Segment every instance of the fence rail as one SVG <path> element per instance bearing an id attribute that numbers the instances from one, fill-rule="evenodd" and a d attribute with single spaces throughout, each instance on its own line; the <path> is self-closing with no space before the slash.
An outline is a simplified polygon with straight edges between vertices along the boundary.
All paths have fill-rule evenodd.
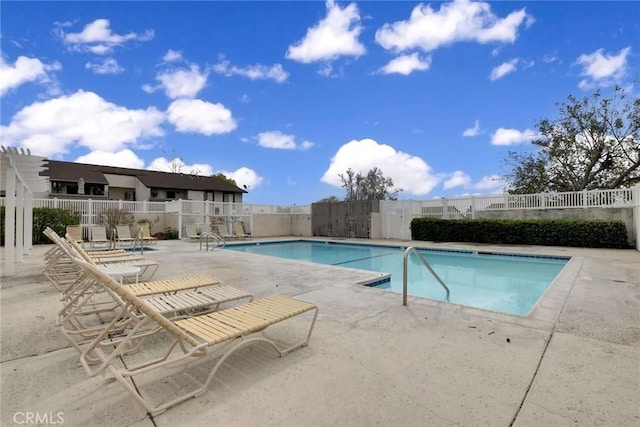
<path id="1" fill-rule="evenodd" d="M 506 194 L 470 196 L 421 200 L 381 201 L 380 206 L 382 221 L 381 237 L 408 240 L 410 236 L 409 224 L 413 218 L 427 216 L 448 219 L 460 219 L 477 218 L 480 212 L 513 210 L 611 208 L 640 206 L 640 185 L 630 188 L 573 192 L 529 194 L 520 195 Z M 81 213 L 81 222 L 85 227 L 96 224 L 101 213 L 111 209 L 122 209 L 137 215 L 177 214 L 180 219 L 177 225 L 181 234 L 186 224 L 197 224 L 204 227 L 215 217 L 230 228 L 235 223 L 241 221 L 251 230 L 254 216 L 264 214 L 311 214 L 311 205 L 291 206 L 263 205 L 243 203 L 179 200 L 162 202 L 77 199 L 34 199 L 33 207 L 61 208 Z M 0 206 L 4 206 L 5 198 L 1 197 Z"/>

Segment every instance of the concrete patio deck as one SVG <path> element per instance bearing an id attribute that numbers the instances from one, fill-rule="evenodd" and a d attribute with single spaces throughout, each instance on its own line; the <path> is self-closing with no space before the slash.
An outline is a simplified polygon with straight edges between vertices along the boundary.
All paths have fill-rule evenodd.
<path id="1" fill-rule="evenodd" d="M 229 285 L 252 291 L 256 297 L 279 293 L 315 303 L 320 311 L 310 345 L 279 359 L 268 347 L 257 345 L 245 348 L 227 360 L 205 394 L 174 407 L 159 416 L 150 417 L 110 375 L 89 379 L 80 366 L 78 356 L 62 337 L 54 323 L 60 306 L 58 293 L 42 274 L 42 256 L 49 246 L 36 246 L 17 268 L 17 276 L 1 278 L 0 305 L 1 425 L 33 424 L 38 416 L 41 424 L 139 426 L 472 426 L 640 426 L 640 251 L 542 247 L 492 246 L 495 251 L 573 256 L 570 262 L 529 316 L 519 317 L 412 297 L 404 308 L 401 295 L 355 285 L 373 275 L 369 272 L 292 261 L 222 250 L 201 253 L 196 242 L 160 241 L 155 251 L 144 252 L 146 257 L 161 262 L 154 280 L 201 272 L 211 273 Z M 168 397 L 181 386 L 169 374 L 136 386 L 149 396 Z M 378 243 L 455 248 L 479 248 L 471 245 L 384 241 Z M 216 362 L 214 358 L 189 369 L 198 377 Z M 288 332 L 299 332 L 294 320 Z"/>

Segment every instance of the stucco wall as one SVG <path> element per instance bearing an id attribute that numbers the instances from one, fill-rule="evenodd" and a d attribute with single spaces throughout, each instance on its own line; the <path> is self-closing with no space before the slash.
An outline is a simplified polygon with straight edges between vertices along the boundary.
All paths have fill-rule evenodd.
<path id="1" fill-rule="evenodd" d="M 621 220 L 626 224 L 628 239 L 631 245 L 636 246 L 638 241 L 638 215 L 640 212 L 636 212 L 636 217 L 634 221 L 634 209 L 638 209 L 638 207 L 633 208 L 599 208 L 557 209 L 530 209 L 495 211 L 481 211 L 477 212 L 477 217 L 485 219 L 574 219 L 597 220 Z"/>
<path id="2" fill-rule="evenodd" d="M 306 237 L 311 236 L 311 216 L 304 214 L 254 214 L 252 217 L 252 236 L 257 237 L 298 236 Z"/>
<path id="3" fill-rule="evenodd" d="M 305 214 L 291 214 L 291 230 L 293 236 L 308 237 L 312 237 L 311 215 Z"/>

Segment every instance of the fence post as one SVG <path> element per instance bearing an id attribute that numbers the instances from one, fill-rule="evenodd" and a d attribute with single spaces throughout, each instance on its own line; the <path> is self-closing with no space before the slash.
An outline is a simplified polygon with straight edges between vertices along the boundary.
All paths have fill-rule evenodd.
<path id="1" fill-rule="evenodd" d="M 441 218 L 449 220 L 450 219 L 448 209 L 447 199 L 443 197 L 442 199 L 443 217 Z"/>
<path id="2" fill-rule="evenodd" d="M 581 192 L 582 198 L 582 207 L 585 208 L 587 207 L 587 192 L 588 191 L 584 190 Z"/>
<path id="3" fill-rule="evenodd" d="M 178 238 L 181 239 L 183 238 L 182 227 L 182 199 L 179 199 L 178 218 L 177 229 L 178 227 Z M 165 221 L 166 219 L 166 204 L 165 206 Z"/>
<path id="4" fill-rule="evenodd" d="M 476 198 L 477 197 L 473 196 L 471 198 L 471 217 L 472 219 L 476 219 Z"/>
<path id="5" fill-rule="evenodd" d="M 90 226 L 94 224 L 93 213 L 93 203 L 92 199 L 88 199 L 87 201 L 88 207 L 87 211 L 88 215 L 89 225 Z"/>

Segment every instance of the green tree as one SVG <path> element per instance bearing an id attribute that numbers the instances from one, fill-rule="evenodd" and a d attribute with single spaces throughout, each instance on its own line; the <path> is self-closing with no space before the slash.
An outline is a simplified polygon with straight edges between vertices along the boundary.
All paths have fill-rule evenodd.
<path id="1" fill-rule="evenodd" d="M 570 95 L 567 102 L 559 104 L 559 118 L 552 120 L 544 117 L 537 123 L 538 137 L 531 143 L 538 149 L 532 153 L 509 152 L 506 163 L 512 169 L 504 176 L 513 193 L 532 193 L 552 191 L 579 191 L 587 189 L 608 189 L 631 186 L 640 181 L 640 98 L 628 100 L 624 88 L 616 87 L 610 97 L 604 97 L 599 89 L 590 96 L 579 99 Z"/>
<path id="2" fill-rule="evenodd" d="M 232 184 L 237 187 L 238 186 L 235 180 L 231 178 L 228 177 L 222 173 L 218 173 L 211 176 L 220 179 L 229 183 Z"/>
<path id="3" fill-rule="evenodd" d="M 393 179 L 384 176 L 382 170 L 376 167 L 372 167 L 365 176 L 360 173 L 357 173 L 350 168 L 343 174 L 337 174 L 342 182 L 342 186 L 346 191 L 345 200 L 397 200 L 397 194 L 403 190 L 400 188 L 394 189 Z"/>

